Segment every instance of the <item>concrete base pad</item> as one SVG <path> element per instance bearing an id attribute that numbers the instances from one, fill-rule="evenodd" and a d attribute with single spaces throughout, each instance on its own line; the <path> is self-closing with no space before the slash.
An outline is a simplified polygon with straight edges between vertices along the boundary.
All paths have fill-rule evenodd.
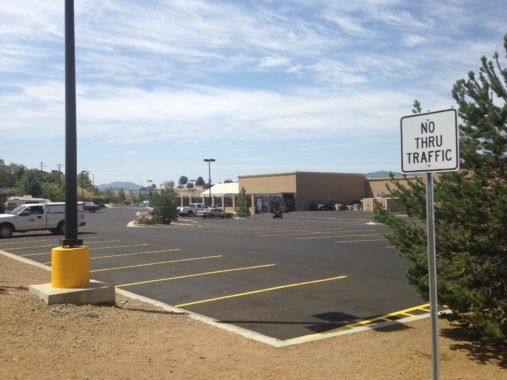
<path id="1" fill-rule="evenodd" d="M 87 288 L 52 288 L 51 283 L 32 285 L 29 288 L 29 293 L 34 295 L 42 299 L 47 305 L 56 304 L 73 304 L 77 305 L 88 304 L 115 304 L 115 287 L 104 283 L 93 280 L 91 280 Z"/>

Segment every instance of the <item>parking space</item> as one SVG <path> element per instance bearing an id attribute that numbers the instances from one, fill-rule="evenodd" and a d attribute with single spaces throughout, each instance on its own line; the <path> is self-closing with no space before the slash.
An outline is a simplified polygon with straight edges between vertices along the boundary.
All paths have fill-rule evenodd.
<path id="1" fill-rule="evenodd" d="M 271 215 L 258 215 L 245 219 L 209 219 L 185 218 L 168 226 L 128 228 L 127 223 L 134 218 L 135 210 L 114 208 L 87 215 L 87 226 L 80 230 L 80 236 L 90 248 L 91 278 L 112 284 L 122 289 L 207 316 L 219 321 L 239 326 L 272 337 L 284 340 L 309 337 L 355 326 L 421 313 L 424 303 L 407 284 L 401 262 L 395 251 L 383 237 L 386 227 L 371 223 L 371 215 L 358 212 L 303 212 L 286 214 L 283 219 L 272 219 Z M 0 240 L 0 249 L 50 266 L 50 248 L 57 245 L 59 237 L 42 232 L 25 236 L 20 234 L 11 239 Z"/>

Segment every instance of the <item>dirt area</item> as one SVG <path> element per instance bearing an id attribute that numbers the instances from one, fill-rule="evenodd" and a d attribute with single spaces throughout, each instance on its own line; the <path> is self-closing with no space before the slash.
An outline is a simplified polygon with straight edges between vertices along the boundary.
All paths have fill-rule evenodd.
<path id="1" fill-rule="evenodd" d="M 0 255 L 0 322 L 2 329 L 0 336 L 0 379 L 145 379 L 160 378 L 193 379 L 430 379 L 432 374 L 429 320 L 337 337 L 316 342 L 282 348 L 274 348 L 194 320 L 183 314 L 170 313 L 147 304 L 117 295 L 116 306 L 84 306 L 60 305 L 48 306 L 28 293 L 28 285 L 50 282 L 50 272 Z M 507 379 L 505 350 L 470 342 L 459 328 L 441 320 L 440 355 L 441 379 Z"/>

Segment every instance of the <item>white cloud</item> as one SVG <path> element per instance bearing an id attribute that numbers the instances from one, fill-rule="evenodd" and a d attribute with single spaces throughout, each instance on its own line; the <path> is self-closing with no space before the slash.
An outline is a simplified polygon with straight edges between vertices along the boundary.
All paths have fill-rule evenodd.
<path id="1" fill-rule="evenodd" d="M 427 39 L 419 35 L 406 35 L 402 37 L 402 44 L 405 46 L 410 47 L 414 47 L 428 42 Z"/>
<path id="2" fill-rule="evenodd" d="M 284 66 L 288 66 L 290 63 L 290 59 L 286 57 L 276 56 L 267 56 L 269 57 L 265 57 L 261 58 L 260 62 L 257 66 L 258 68 L 263 69 L 267 69 L 275 67 Z"/>

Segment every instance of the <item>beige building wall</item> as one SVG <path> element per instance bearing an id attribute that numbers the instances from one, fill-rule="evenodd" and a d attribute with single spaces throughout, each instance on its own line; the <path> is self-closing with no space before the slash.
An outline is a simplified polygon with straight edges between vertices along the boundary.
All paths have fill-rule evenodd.
<path id="1" fill-rule="evenodd" d="M 245 188 L 248 195 L 253 195 L 252 202 L 253 205 L 256 195 L 273 194 L 294 194 L 296 211 L 310 210 L 312 202 L 321 201 L 328 201 L 342 202 L 350 200 L 361 199 L 365 196 L 368 186 L 365 174 L 347 173 L 298 172 L 283 173 L 260 175 L 255 175 L 239 176 L 239 189 Z"/>
<path id="2" fill-rule="evenodd" d="M 312 201 L 333 201 L 337 203 L 353 200 L 359 200 L 365 197 L 367 186 L 367 182 L 365 174 L 349 173 L 329 173 L 307 172 L 297 172 L 297 179 L 296 204 L 296 210 L 310 210 Z"/>
<path id="3" fill-rule="evenodd" d="M 240 176 L 238 177 L 239 189 L 245 188 L 247 194 L 266 194 L 273 193 L 271 194 L 286 193 L 296 193 L 296 173 L 280 173 L 278 174 L 252 175 Z"/>

